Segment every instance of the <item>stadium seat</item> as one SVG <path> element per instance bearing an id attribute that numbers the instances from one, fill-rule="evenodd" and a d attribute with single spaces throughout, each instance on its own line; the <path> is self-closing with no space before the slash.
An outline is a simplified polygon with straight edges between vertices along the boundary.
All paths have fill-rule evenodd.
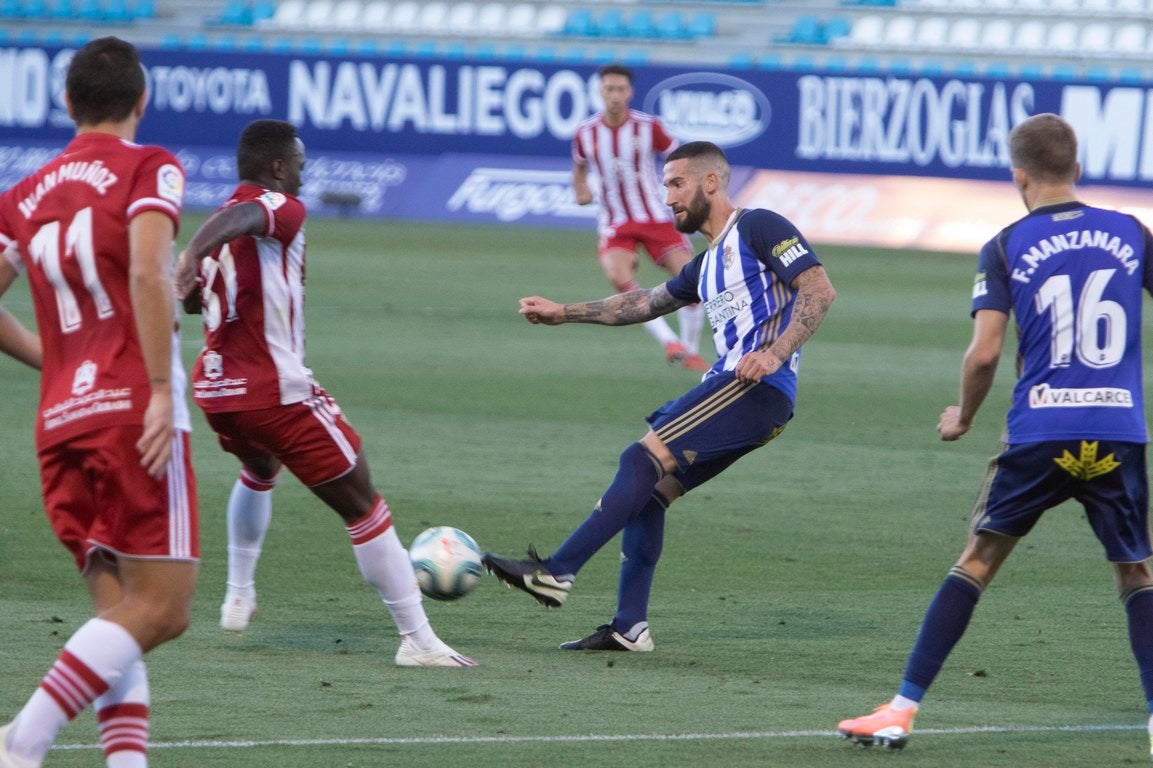
<path id="1" fill-rule="evenodd" d="M 1111 25 L 1101 22 L 1091 22 L 1081 28 L 1078 44 L 1083 53 L 1100 54 L 1110 51 L 1112 47 L 1113 31 Z"/>
<path id="2" fill-rule="evenodd" d="M 1139 23 L 1123 23 L 1116 28 L 1113 40 L 1113 48 L 1117 53 L 1125 55 L 1144 54 L 1146 41 L 1146 29 L 1144 25 Z"/>
<path id="3" fill-rule="evenodd" d="M 688 36 L 688 30 L 686 29 L 684 17 L 677 11 L 666 11 L 658 16 L 656 22 L 656 33 L 658 38 L 667 40 L 686 39 Z"/>
<path id="4" fill-rule="evenodd" d="M 850 36 L 850 41 L 854 44 L 862 46 L 875 46 L 881 44 L 885 25 L 883 17 L 874 15 L 858 17 L 854 22 Z"/>
<path id="5" fill-rule="evenodd" d="M 21 7 L 21 15 L 26 19 L 36 20 L 43 19 L 47 19 L 49 15 L 49 10 L 44 0 L 23 0 Z"/>
<path id="6" fill-rule="evenodd" d="M 134 20 L 146 20 L 156 18 L 155 0 L 135 0 L 131 7 L 131 15 Z"/>
<path id="7" fill-rule="evenodd" d="M 1047 48 L 1053 52 L 1070 52 L 1077 50 L 1079 35 L 1078 23 L 1071 21 L 1060 21 L 1050 27 L 1047 39 Z"/>
<path id="8" fill-rule="evenodd" d="M 337 0 L 333 7 L 332 13 L 327 23 L 328 28 L 343 31 L 352 31 L 361 28 L 360 19 L 363 9 L 359 0 Z"/>
<path id="9" fill-rule="evenodd" d="M 643 9 L 635 11 L 628 16 L 626 23 L 626 35 L 631 38 L 644 40 L 656 38 L 655 20 L 652 12 Z"/>
<path id="10" fill-rule="evenodd" d="M 280 28 L 295 28 L 303 25 L 303 19 L 306 6 L 304 0 L 281 0 L 277 7 L 276 13 L 270 21 L 271 25 Z"/>
<path id="11" fill-rule="evenodd" d="M 486 35 L 495 36 L 503 32 L 508 12 L 506 7 L 503 3 L 491 2 L 485 4 L 479 8 L 476 21 L 476 28 Z"/>
<path id="12" fill-rule="evenodd" d="M 1143 14 L 1149 9 L 1147 0 L 1115 0 L 1114 7 L 1114 12 L 1121 14 Z"/>
<path id="13" fill-rule="evenodd" d="M 626 33 L 626 27 L 623 12 L 616 8 L 610 8 L 600 12 L 596 19 L 596 28 L 599 35 L 605 37 L 624 37 Z"/>
<path id="14" fill-rule="evenodd" d="M 896 15 L 889 18 L 885 26 L 882 42 L 885 46 L 904 48 L 913 45 L 915 41 L 916 21 L 911 15 Z"/>
<path id="15" fill-rule="evenodd" d="M 1087 13 L 1093 14 L 1104 15 L 1112 14 L 1114 10 L 1114 4 L 1113 0 L 1083 0 L 1082 5 L 1082 10 Z"/>
<path id="16" fill-rule="evenodd" d="M 453 34 L 462 35 L 468 35 L 475 32 L 475 24 L 477 13 L 477 5 L 472 2 L 457 2 L 450 8 L 447 24 L 448 31 Z"/>
<path id="17" fill-rule="evenodd" d="M 132 20 L 132 11 L 125 0 L 105 0 L 103 7 L 103 17 L 106 21 L 117 22 L 124 22 Z"/>
<path id="18" fill-rule="evenodd" d="M 982 46 L 988 50 L 998 53 L 1006 52 L 1013 48 L 1013 39 L 1014 28 L 1012 22 L 1005 19 L 993 19 L 984 24 L 980 38 Z"/>
<path id="19" fill-rule="evenodd" d="M 790 43 L 808 45 L 824 44 L 825 40 L 823 25 L 817 17 L 809 15 L 802 15 L 797 17 L 793 23 L 785 40 Z"/>
<path id="20" fill-rule="evenodd" d="M 426 2 L 421 9 L 418 25 L 419 30 L 425 34 L 434 35 L 441 35 L 448 29 L 449 6 L 446 2 Z"/>
<path id="21" fill-rule="evenodd" d="M 0 18 L 9 19 L 21 17 L 21 9 L 19 0 L 0 0 Z"/>
<path id="22" fill-rule="evenodd" d="M 555 35 L 563 31 L 568 10 L 563 6 L 558 4 L 551 4 L 540 7 L 535 20 L 537 33 L 546 36 Z"/>
<path id="23" fill-rule="evenodd" d="M 567 15 L 564 30 L 564 34 L 568 36 L 585 37 L 594 35 L 596 29 L 592 12 L 586 9 L 573 9 Z"/>
<path id="24" fill-rule="evenodd" d="M 960 51 L 974 50 L 979 47 L 981 26 L 975 18 L 961 18 L 953 21 L 950 26 L 948 34 L 947 42 L 948 48 Z"/>
<path id="25" fill-rule="evenodd" d="M 386 0 L 371 0 L 364 7 L 360 21 L 361 27 L 368 32 L 382 32 L 387 31 L 391 6 Z"/>
<path id="26" fill-rule="evenodd" d="M 310 30 L 319 30 L 326 29 L 330 26 L 334 7 L 332 0 L 308 0 L 303 15 L 303 21 L 302 26 Z"/>
<path id="27" fill-rule="evenodd" d="M 699 11 L 692 14 L 686 21 L 686 28 L 691 38 L 696 39 L 702 39 L 714 37 L 717 33 L 717 20 L 715 15 L 708 11 Z"/>
<path id="28" fill-rule="evenodd" d="M 242 0 L 227 0 L 221 10 L 218 20 L 220 24 L 234 26 L 243 26 L 251 23 L 250 9 L 246 3 Z"/>
<path id="29" fill-rule="evenodd" d="M 56 20 L 73 18 L 73 12 L 72 5 L 70 0 L 48 0 L 47 4 L 46 13 L 46 17 Z"/>
<path id="30" fill-rule="evenodd" d="M 945 17 L 937 16 L 930 16 L 921 20 L 917 29 L 917 39 L 919 44 L 929 49 L 942 49 L 946 47 L 949 22 Z"/>
<path id="31" fill-rule="evenodd" d="M 832 43 L 843 38 L 847 38 L 851 34 L 852 23 L 847 17 L 841 16 L 835 16 L 825 20 L 823 31 L 824 41 L 827 43 Z"/>
<path id="32" fill-rule="evenodd" d="M 82 21 L 95 22 L 100 22 L 104 20 L 104 10 L 99 0 L 76 0 L 73 6 L 74 18 Z"/>
<path id="33" fill-rule="evenodd" d="M 391 12 L 389 28 L 399 32 L 408 33 L 414 32 L 419 25 L 420 17 L 420 5 L 410 0 L 405 0 L 394 5 Z"/>
<path id="34" fill-rule="evenodd" d="M 1018 50 L 1032 52 L 1041 50 L 1045 47 L 1047 30 L 1043 21 L 1029 20 L 1021 23 L 1017 29 L 1014 40 L 1014 45 Z"/>
<path id="35" fill-rule="evenodd" d="M 510 34 L 518 36 L 528 36 L 537 32 L 536 26 L 537 6 L 531 3 L 521 2 L 508 7 L 505 22 L 505 26 Z"/>
<path id="36" fill-rule="evenodd" d="M 1049 0 L 1049 10 L 1060 13 L 1072 13 L 1080 11 L 1080 0 Z"/>

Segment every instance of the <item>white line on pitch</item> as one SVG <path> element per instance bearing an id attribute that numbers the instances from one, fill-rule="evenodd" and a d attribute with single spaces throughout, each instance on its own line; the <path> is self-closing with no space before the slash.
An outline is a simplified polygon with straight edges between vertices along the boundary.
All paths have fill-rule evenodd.
<path id="1" fill-rule="evenodd" d="M 285 746 L 297 747 L 373 746 L 464 744 L 571 743 L 604 742 L 642 742 L 699 741 L 831 737 L 836 735 L 834 731 L 820 730 L 754 732 L 659 734 L 596 734 L 561 736 L 496 736 L 456 737 L 452 736 L 377 738 L 234 740 L 221 741 L 199 740 L 155 742 L 149 744 L 149 749 L 168 749 L 255 748 Z M 1057 732 L 1073 733 L 1142 730 L 1146 725 L 1103 724 L 1099 725 L 1034 726 L 985 726 L 927 729 L 915 730 L 915 736 L 1013 733 L 1034 733 Z M 57 751 L 99 749 L 98 744 L 68 744 L 54 746 Z"/>

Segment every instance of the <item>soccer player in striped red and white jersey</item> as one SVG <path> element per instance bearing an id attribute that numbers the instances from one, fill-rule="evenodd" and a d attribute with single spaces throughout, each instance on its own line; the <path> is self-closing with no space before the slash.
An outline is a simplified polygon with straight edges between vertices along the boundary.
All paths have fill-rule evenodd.
<path id="1" fill-rule="evenodd" d="M 304 363 L 305 206 L 297 197 L 305 161 L 304 147 L 290 122 L 257 119 L 242 132 L 237 153 L 240 182 L 232 196 L 193 236 L 177 267 L 177 291 L 187 311 L 203 313 L 206 341 L 192 372 L 194 398 L 225 449 L 242 462 L 228 505 L 228 589 L 221 610 L 221 627 L 234 632 L 245 629 L 256 609 L 254 574 L 271 516 L 272 490 L 283 465 L 343 519 L 363 578 L 377 591 L 391 614 L 403 639 L 394 661 L 400 666 L 461 667 L 477 664 L 442 642 L 429 625 L 408 554 L 398 539 L 387 503 L 372 485 L 368 465 L 361 453 L 361 439 Z"/>
<path id="2" fill-rule="evenodd" d="M 143 654 L 185 631 L 196 580 L 198 554 L 196 494 L 190 458 L 183 371 L 174 330 L 172 247 L 183 201 L 184 173 L 178 161 L 164 149 L 132 142 L 148 99 L 138 51 L 125 41 L 106 36 L 77 50 L 66 73 L 66 101 L 77 132 L 63 153 L 0 197 L 0 294 L 23 270 L 28 275 L 41 343 L 6 317 L 0 328 L 0 349 L 43 371 L 36 434 L 45 509 L 58 538 L 75 557 L 97 613 L 70 637 L 57 661 L 13 721 L 0 729 L 0 765 L 10 768 L 39 767 L 60 729 L 90 705 L 95 709 L 108 767 L 141 768 L 147 765 L 150 692 Z"/>
<path id="3" fill-rule="evenodd" d="M 589 205 L 599 198 L 598 233 L 598 256 L 606 277 L 618 293 L 637 289 L 638 248 L 643 246 L 652 261 L 674 277 L 692 259 L 691 244 L 687 236 L 676 229 L 659 183 L 658 156 L 672 151 L 678 144 L 656 117 L 631 108 L 633 75 L 629 68 L 613 64 L 599 69 L 600 91 L 605 109 L 579 124 L 572 145 L 574 195 L 578 205 Z M 699 354 L 699 339 L 703 323 L 703 310 L 698 303 L 678 309 L 679 338 L 662 316 L 643 323 L 646 330 L 663 345 L 667 360 L 695 371 L 708 371 L 709 365 Z M 597 195 L 589 184 L 590 172 L 594 172 L 599 183 Z"/>

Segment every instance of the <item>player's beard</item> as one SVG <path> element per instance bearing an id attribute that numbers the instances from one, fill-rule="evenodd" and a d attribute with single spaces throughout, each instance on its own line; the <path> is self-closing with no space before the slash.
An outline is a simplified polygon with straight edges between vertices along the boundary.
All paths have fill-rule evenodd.
<path id="1" fill-rule="evenodd" d="M 704 194 L 699 186 L 683 213 L 683 218 L 674 218 L 675 227 L 678 231 L 690 234 L 698 232 L 703 225 L 708 219 L 711 213 L 711 202 Z"/>

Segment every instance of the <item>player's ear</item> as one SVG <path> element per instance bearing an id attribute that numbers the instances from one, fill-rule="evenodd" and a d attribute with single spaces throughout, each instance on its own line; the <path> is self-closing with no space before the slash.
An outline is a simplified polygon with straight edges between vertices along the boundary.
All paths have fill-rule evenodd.
<path id="1" fill-rule="evenodd" d="M 66 91 L 63 95 L 64 102 L 66 109 L 69 118 L 75 122 L 75 119 L 72 102 Z"/>
<path id="2" fill-rule="evenodd" d="M 142 92 L 142 93 L 133 109 L 133 114 L 138 121 L 143 117 L 150 93 L 146 90 Z"/>

